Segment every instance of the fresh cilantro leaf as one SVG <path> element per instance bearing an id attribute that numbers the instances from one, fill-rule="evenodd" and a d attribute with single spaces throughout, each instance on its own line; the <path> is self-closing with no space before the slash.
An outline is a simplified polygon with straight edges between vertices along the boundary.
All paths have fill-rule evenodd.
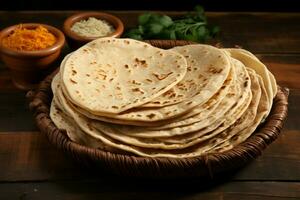
<path id="1" fill-rule="evenodd" d="M 163 25 L 156 23 L 152 23 L 154 24 L 149 24 L 149 31 L 154 35 L 155 35 L 161 32 L 163 29 L 164 28 Z"/>
<path id="2" fill-rule="evenodd" d="M 204 26 L 200 26 L 196 28 L 197 34 L 199 39 L 204 37 L 206 32 L 206 28 Z"/>
<path id="3" fill-rule="evenodd" d="M 142 34 L 140 30 L 137 28 L 135 29 L 131 29 L 131 30 L 127 32 L 125 36 L 131 38 L 139 40 L 140 40 L 144 39 L 142 38 Z"/>
<path id="4" fill-rule="evenodd" d="M 141 25 L 143 25 L 147 23 L 151 17 L 152 14 L 150 13 L 146 13 L 141 15 L 138 17 L 138 23 Z"/>
<path id="5" fill-rule="evenodd" d="M 199 6 L 195 6 L 194 12 L 187 13 L 183 18 L 179 19 L 173 20 L 169 16 L 152 13 L 146 13 L 138 17 L 138 21 L 139 23 L 138 27 L 130 30 L 124 35 L 136 39 L 179 39 L 190 40 L 198 42 L 205 42 L 214 37 L 215 37 L 220 30 L 218 26 L 208 26 L 203 7 Z"/>
<path id="6" fill-rule="evenodd" d="M 171 30 L 169 35 L 169 39 L 175 40 L 176 39 L 176 35 L 175 30 Z"/>
<path id="7" fill-rule="evenodd" d="M 138 28 L 140 34 L 144 34 L 144 27 L 141 25 L 139 25 Z"/>
<path id="8" fill-rule="evenodd" d="M 160 25 L 161 23 L 164 27 L 168 27 L 173 24 L 173 20 L 168 16 L 164 15 L 160 18 Z"/>

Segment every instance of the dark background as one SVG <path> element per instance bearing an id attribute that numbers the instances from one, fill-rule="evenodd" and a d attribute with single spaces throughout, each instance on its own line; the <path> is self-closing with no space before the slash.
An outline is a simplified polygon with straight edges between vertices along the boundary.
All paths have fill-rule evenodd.
<path id="1" fill-rule="evenodd" d="M 179 10 L 191 10 L 195 5 L 199 4 L 205 7 L 205 10 L 210 11 L 249 11 L 268 12 L 272 11 L 281 12 L 300 12 L 299 0 L 275 0 L 271 1 L 261 0 L 190 0 L 121 0 L 0 0 L 0 10 Z"/>

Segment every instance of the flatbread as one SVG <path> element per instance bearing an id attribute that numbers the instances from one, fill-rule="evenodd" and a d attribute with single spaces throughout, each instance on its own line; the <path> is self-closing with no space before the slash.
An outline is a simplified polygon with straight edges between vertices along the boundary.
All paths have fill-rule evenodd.
<path id="1" fill-rule="evenodd" d="M 269 102 L 267 102 L 266 93 L 262 94 L 262 91 L 261 91 L 259 77 L 253 71 L 248 69 L 249 74 L 251 78 L 251 85 L 252 97 L 253 97 L 249 106 L 247 109 L 239 119 L 235 121 L 235 123 L 225 130 L 214 136 L 214 137 L 207 140 L 199 144 L 195 145 L 194 149 L 193 149 L 197 155 L 204 154 L 215 152 L 220 148 L 222 144 L 224 144 L 231 138 L 238 134 L 242 130 L 251 125 L 256 117 L 258 109 L 259 104 L 267 105 L 265 104 Z"/>
<path id="2" fill-rule="evenodd" d="M 196 107 L 186 114 L 180 117 L 173 119 L 160 121 L 160 122 L 153 123 L 153 122 L 149 123 L 143 122 L 134 122 L 134 124 L 142 126 L 147 126 L 149 127 L 144 127 L 145 129 L 154 130 L 158 130 L 177 127 L 177 126 L 181 126 L 191 124 L 202 119 L 203 119 L 207 118 L 210 114 L 210 113 L 214 111 L 228 93 L 232 93 L 234 89 L 235 79 L 234 67 L 231 72 L 230 75 L 218 92 L 207 102 L 204 104 Z M 59 82 L 60 76 L 59 72 L 53 79 L 52 83 L 52 91 L 57 90 L 59 89 L 57 88 L 53 88 L 54 87 L 60 87 L 60 86 Z M 58 94 L 62 96 L 66 99 L 65 94 L 64 96 L 63 91 L 57 91 Z M 107 121 L 109 122 L 114 119 L 111 119 Z M 54 95 L 55 99 L 57 95 Z M 75 110 L 76 110 L 75 106 L 73 105 Z M 224 112 L 221 109 L 220 112 Z M 122 122 L 126 124 L 126 121 Z M 128 124 L 133 121 L 130 121 Z M 99 118 L 97 119 L 101 119 L 103 118 Z M 102 121 L 105 121 L 106 117 L 105 119 Z M 194 116 L 196 117 L 191 117 Z"/>
<path id="3" fill-rule="evenodd" d="M 211 140 L 207 140 L 203 143 L 199 143 L 196 145 L 183 149 L 166 150 L 160 149 L 143 148 L 125 144 L 119 142 L 100 132 L 96 134 L 97 130 L 91 125 L 85 117 L 81 115 L 81 116 L 71 112 L 71 116 L 75 119 L 76 124 L 83 130 L 84 134 L 82 137 L 86 137 L 86 134 L 93 138 L 93 142 L 88 145 L 94 144 L 96 147 L 95 143 L 102 144 L 99 146 L 103 146 L 103 142 L 107 146 L 115 151 L 115 149 L 120 149 L 121 151 L 125 151 L 139 155 L 143 156 L 158 157 L 167 157 L 180 158 L 193 157 L 201 155 L 213 147 L 218 140 L 214 136 Z M 257 102 L 257 98 L 253 98 L 253 102 Z M 256 91 L 252 91 L 256 94 L 259 93 Z M 222 137 L 222 134 L 218 134 L 220 137 Z M 160 146 L 164 143 L 158 143 Z"/>
<path id="4" fill-rule="evenodd" d="M 211 151 L 212 153 L 219 152 L 224 152 L 229 150 L 243 142 L 249 137 L 250 137 L 252 133 L 256 130 L 259 125 L 263 120 L 266 114 L 269 111 L 270 107 L 267 96 L 267 92 L 264 86 L 262 78 L 258 75 L 258 78 L 260 85 L 262 93 L 261 98 L 258 105 L 258 109 L 257 110 L 256 115 L 253 114 L 255 117 L 251 124 L 245 127 L 241 130 L 242 129 L 236 129 L 236 127 L 231 128 L 231 134 L 228 134 L 225 140 L 222 141 L 222 143 L 214 147 L 215 148 Z"/>
<path id="5" fill-rule="evenodd" d="M 225 80 L 228 75 L 229 69 L 226 65 L 222 65 L 222 59 L 215 59 L 220 62 L 213 63 L 210 59 L 214 59 L 220 54 L 220 50 L 212 46 L 200 44 L 196 44 L 192 45 L 180 46 L 170 49 L 182 55 L 186 58 L 188 67 L 187 68 L 187 72 L 182 80 L 172 88 L 163 94 L 157 97 L 151 101 L 141 106 L 142 107 L 160 107 L 170 105 L 184 101 L 196 95 L 201 98 L 203 102 L 207 101 L 223 84 Z M 210 91 L 198 94 L 196 94 L 200 91 Z"/>
<path id="6" fill-rule="evenodd" d="M 205 51 L 204 52 L 208 51 L 209 53 L 201 53 L 193 59 L 202 61 L 203 65 L 198 66 L 198 68 L 205 67 L 207 74 L 206 82 L 203 83 L 199 82 L 197 87 L 195 91 L 191 92 L 186 96 L 186 100 L 180 102 L 172 105 L 156 108 L 138 108 L 134 109 L 115 115 L 96 115 L 79 107 L 75 105 L 75 109 L 89 118 L 119 124 L 142 125 L 145 123 L 138 123 L 141 122 L 156 122 L 173 118 L 177 117 L 186 113 L 196 107 L 206 103 L 209 99 L 215 95 L 222 86 L 226 80 L 228 78 L 231 66 L 230 59 L 224 52 L 216 48 L 210 48 L 205 45 L 198 45 L 194 47 L 199 50 L 199 52 Z M 210 85 L 206 90 L 202 90 L 203 86 L 200 85 Z M 209 79 L 213 77 L 218 77 L 216 82 L 216 78 L 211 79 L 214 80 L 213 82 Z M 218 66 L 222 66 L 223 70 L 221 71 Z M 197 66 L 192 70 L 198 71 Z M 189 90 L 196 88 L 193 87 L 189 88 L 185 88 Z M 202 80 L 202 75 L 197 77 Z"/>
<path id="7" fill-rule="evenodd" d="M 50 111 L 50 116 L 56 126 L 67 134 L 67 135 L 73 142 L 86 146 L 99 149 L 106 151 L 123 154 L 128 154 L 128 152 L 118 149 L 112 147 L 107 145 L 99 140 L 95 140 L 97 139 L 93 138 L 80 129 L 80 128 L 71 117 L 65 114 L 66 113 L 61 110 L 61 105 L 58 104 L 57 101 L 53 100 L 51 104 Z"/>
<path id="8" fill-rule="evenodd" d="M 183 56 L 171 50 L 163 50 L 152 46 L 146 43 L 128 39 L 102 38 L 93 41 L 85 45 L 74 52 L 65 59 L 61 66 L 61 78 L 64 91 L 72 103 L 94 114 L 102 113 L 115 114 L 143 104 L 166 92 L 179 82 L 184 76 L 187 70 L 187 63 Z"/>
<path id="9" fill-rule="evenodd" d="M 217 112 L 215 111 L 224 112 L 223 110 L 216 110 L 220 108 L 219 104 L 224 104 L 224 99 L 227 97 L 232 95 L 235 91 L 236 76 L 235 75 L 234 68 L 232 67 L 230 75 L 218 92 L 210 99 L 205 104 L 198 106 L 197 106 L 190 111 L 186 114 L 184 115 L 170 120 L 162 121 L 163 125 L 159 125 L 147 127 L 143 127 L 144 130 L 160 130 L 173 128 L 188 125 L 207 118 L 211 115 L 219 115 L 215 113 Z"/>
<path id="10" fill-rule="evenodd" d="M 247 71 L 243 64 L 237 60 L 233 59 L 232 58 L 232 62 L 234 62 L 235 70 L 237 78 L 237 82 L 233 84 L 231 90 L 218 107 L 214 111 L 210 116 L 206 118 L 202 118 L 201 115 L 202 114 L 194 116 L 183 121 L 183 125 L 169 129 L 153 130 L 148 130 L 144 128 L 136 127 L 124 126 L 120 126 L 114 125 L 114 129 L 118 129 L 122 134 L 131 135 L 137 137 L 149 138 L 158 137 L 167 137 L 178 136 L 188 133 L 195 132 L 192 137 L 197 137 L 197 135 L 204 134 L 211 131 L 216 128 L 224 122 L 224 116 L 229 116 L 234 119 L 235 116 L 247 108 L 247 104 L 249 104 L 251 100 L 251 91 L 250 89 L 251 85 L 249 76 Z M 177 137 L 175 141 L 181 140 L 181 139 Z M 195 123 L 189 124 L 188 122 L 192 121 Z M 186 121 L 186 125 L 184 127 L 184 121 Z M 186 139 L 186 137 L 182 136 L 182 137 Z M 224 128 L 226 127 L 224 123 Z"/>
<path id="11" fill-rule="evenodd" d="M 273 93 L 273 99 L 276 96 L 277 92 L 277 87 L 276 80 L 273 74 L 268 70 L 266 66 L 265 67 L 268 71 L 268 73 L 270 80 Z M 245 50 L 246 49 L 234 48 L 227 48 L 224 50 L 231 51 L 229 50 L 234 51 L 239 51 L 243 53 L 248 55 L 254 59 L 258 62 L 259 62 L 264 65 L 254 54 L 249 51 Z"/>
<path id="12" fill-rule="evenodd" d="M 263 64 L 255 58 L 252 57 L 238 49 L 224 49 L 228 52 L 229 52 L 232 57 L 242 62 L 245 66 L 254 70 L 255 70 L 255 72 L 263 78 L 264 85 L 266 89 L 268 96 L 268 100 L 271 108 L 273 101 L 274 96 L 273 91 L 273 87 L 270 79 L 269 72 L 264 64 Z M 269 111 L 267 114 L 271 111 L 269 109 Z"/>
<path id="13" fill-rule="evenodd" d="M 250 80 L 247 72 L 244 66 L 239 61 L 232 59 L 236 63 L 235 66 L 237 69 L 237 73 L 239 76 L 239 91 L 241 92 L 236 94 L 234 100 L 231 104 L 233 104 L 238 101 L 238 103 L 226 109 L 230 111 L 228 111 L 226 116 L 223 121 L 223 116 L 220 121 L 215 117 L 218 122 L 213 123 L 212 127 L 207 127 L 206 129 L 200 130 L 199 125 L 195 124 L 185 127 L 180 127 L 177 133 L 183 135 L 177 138 L 165 139 L 163 143 L 159 140 L 154 140 L 155 136 L 154 137 L 150 134 L 146 135 L 152 136 L 150 140 L 148 139 L 143 139 L 132 137 L 128 134 L 131 130 L 132 127 L 123 126 L 127 132 L 121 132 L 125 130 L 116 128 L 116 126 L 112 127 L 108 124 L 99 121 L 82 118 L 82 123 L 91 125 L 89 126 L 95 128 L 94 134 L 98 134 L 103 137 L 103 134 L 118 141 L 127 145 L 132 145 L 140 147 L 152 148 L 173 149 L 181 149 L 189 147 L 209 139 L 215 135 L 219 133 L 227 127 L 234 123 L 235 119 L 239 117 L 247 108 L 251 100 L 251 95 L 247 99 L 246 96 L 247 92 L 243 91 L 248 89 L 248 91 L 251 94 L 250 85 Z M 63 107 L 67 109 L 69 113 L 74 113 L 74 111 L 67 101 L 63 96 L 58 95 L 60 101 Z M 173 144 L 165 144 L 165 142 L 171 143 Z M 186 134 L 191 132 L 191 134 L 186 135 Z M 160 134 L 159 137 L 160 137 L 164 134 Z M 176 139 L 176 142 L 171 141 Z M 217 128 L 218 130 L 212 131 Z M 243 101 L 239 100 L 243 98 Z M 212 132 L 211 134 L 206 134 Z"/>

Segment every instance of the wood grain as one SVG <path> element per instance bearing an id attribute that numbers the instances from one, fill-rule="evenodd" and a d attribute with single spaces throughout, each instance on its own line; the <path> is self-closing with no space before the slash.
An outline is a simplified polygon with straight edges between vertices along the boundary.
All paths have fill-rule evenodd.
<path id="1" fill-rule="evenodd" d="M 258 58 L 260 58 L 262 61 L 269 69 L 274 75 L 276 78 L 279 85 L 285 86 L 291 89 L 300 89 L 300 55 L 288 54 L 281 54 L 277 55 L 271 54 L 257 54 Z"/>
<path id="2" fill-rule="evenodd" d="M 235 45 L 240 45 L 247 49 L 257 53 L 300 53 L 300 14 L 294 13 L 290 14 L 286 13 L 219 13 L 208 12 L 207 14 L 209 22 L 220 26 L 222 31 L 218 41 L 222 41 L 225 47 L 232 47 Z M 61 28 L 64 20 L 76 11 L 55 12 L 51 11 L 29 12 L 2 12 L 0 14 L 0 29 L 10 25 L 28 22 L 35 22 L 46 23 Z M 146 11 L 107 11 L 121 18 L 127 28 L 134 27 L 137 23 L 137 16 Z M 181 16 L 186 12 L 162 12 L 165 14 L 175 17 Z"/>
<path id="3" fill-rule="evenodd" d="M 34 122 L 32 113 L 30 112 L 28 108 L 28 104 L 25 97 L 26 93 L 25 92 L 15 91 L 7 91 L 5 92 L 0 92 L 0 131 L 21 131 L 25 130 L 28 131 L 37 130 L 37 129 Z"/>
<path id="4" fill-rule="evenodd" d="M 132 179 L 116 176 L 100 170 L 87 170 L 55 148 L 49 144 L 45 136 L 39 133 L 36 128 L 31 114 L 28 110 L 24 92 L 19 91 L 13 86 L 8 69 L 0 62 L 0 199 L 122 199 L 231 199 L 255 199 L 259 200 L 266 199 L 300 199 L 300 117 L 300 77 L 300 14 L 294 13 L 287 14 L 279 13 L 208 13 L 208 19 L 210 23 L 219 25 L 222 30 L 217 42 L 222 42 L 223 47 L 232 47 L 237 44 L 255 53 L 269 68 L 275 76 L 279 84 L 290 88 L 289 113 L 283 132 L 278 139 L 265 150 L 262 156 L 258 158 L 244 168 L 222 180 L 214 180 L 210 182 L 199 180 L 188 180 L 184 181 L 174 180 L 156 180 Z M 10 25 L 27 22 L 38 22 L 50 24 L 60 28 L 65 18 L 75 11 L 60 12 L 47 11 L 35 12 L 6 12 L 0 11 L 0 29 Z M 132 27 L 136 25 L 138 15 L 145 11 L 117 11 L 112 13 L 120 17 L 124 22 L 126 27 Z M 163 12 L 174 17 L 180 16 L 184 12 Z M 62 57 L 71 51 L 65 46 Z"/>
<path id="5" fill-rule="evenodd" d="M 298 14 L 293 14 L 257 13 L 221 13 L 209 15 L 209 22 L 220 25 L 222 31 L 219 40 L 226 47 L 232 47 L 235 45 L 239 45 L 246 49 L 256 53 L 299 53 L 300 48 L 298 44 L 300 43 L 300 23 L 298 23 L 300 15 Z"/>
<path id="6" fill-rule="evenodd" d="M 102 178 L 106 177 L 111 178 L 111 175 L 100 170 L 83 170 L 83 168 L 63 154 L 63 152 L 57 150 L 49 144 L 45 136 L 37 132 L 23 132 L 15 133 L 9 132 L 0 134 L 0 139 L 1 143 L 0 148 L 0 181 L 32 181 L 80 179 L 84 177 L 88 179 L 96 179 L 95 174 Z M 300 180 L 300 163 L 299 159 L 300 151 L 300 131 L 292 131 L 284 130 L 282 135 L 264 152 L 262 156 L 257 159 L 233 176 L 233 180 L 254 181 L 280 180 L 291 181 L 295 181 Z"/>
<path id="7" fill-rule="evenodd" d="M 250 199 L 261 200 L 267 200 L 300 199 L 300 183 L 286 182 L 231 182 L 227 184 L 220 183 L 212 185 L 202 185 L 197 182 L 181 183 L 179 181 L 157 182 L 146 180 L 139 180 L 137 183 L 126 179 L 115 181 L 114 179 L 110 180 L 87 181 L 64 181 L 33 183 L 22 183 L 0 184 L 0 196 L 3 199 L 24 199 L 37 200 L 42 199 L 46 200 L 55 198 L 61 200 L 104 199 L 139 199 L 151 200 L 154 199 L 206 199 L 231 200 L 246 200 Z"/>

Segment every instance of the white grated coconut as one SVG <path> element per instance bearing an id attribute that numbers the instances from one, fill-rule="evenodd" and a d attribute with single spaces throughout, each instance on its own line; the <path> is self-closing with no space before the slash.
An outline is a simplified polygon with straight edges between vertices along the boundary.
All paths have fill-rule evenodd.
<path id="1" fill-rule="evenodd" d="M 107 21 L 94 18 L 95 17 L 90 17 L 86 20 L 82 20 L 73 24 L 73 25 L 71 28 L 72 31 L 81 36 L 88 37 L 103 37 L 108 35 L 115 31 L 114 27 L 107 22 Z"/>

